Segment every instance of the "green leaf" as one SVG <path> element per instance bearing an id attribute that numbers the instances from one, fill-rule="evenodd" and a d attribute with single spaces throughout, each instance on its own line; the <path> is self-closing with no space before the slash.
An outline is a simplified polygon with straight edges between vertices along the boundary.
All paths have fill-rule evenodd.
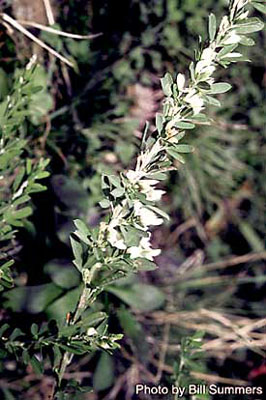
<path id="1" fill-rule="evenodd" d="M 212 12 L 209 16 L 208 27 L 210 41 L 211 43 L 214 39 L 216 34 L 216 18 L 214 14 Z"/>
<path id="2" fill-rule="evenodd" d="M 173 148 L 167 148 L 166 150 L 169 155 L 178 161 L 183 164 L 185 164 L 185 159 Z"/>
<path id="3" fill-rule="evenodd" d="M 121 182 L 119 177 L 115 175 L 107 175 L 107 177 L 112 185 L 119 188 L 121 187 Z"/>
<path id="4" fill-rule="evenodd" d="M 211 94 L 220 94 L 225 93 L 231 89 L 232 87 L 233 86 L 228 83 L 222 82 L 218 82 L 220 83 L 215 83 L 211 85 Z"/>
<path id="5" fill-rule="evenodd" d="M 207 100 L 209 104 L 217 107 L 221 107 L 221 105 L 220 101 L 215 98 L 214 98 L 210 96 L 206 96 L 206 100 Z"/>
<path id="6" fill-rule="evenodd" d="M 103 209 L 111 207 L 110 206 L 110 201 L 107 199 L 103 199 L 103 200 L 99 202 L 99 204 Z"/>
<path id="7" fill-rule="evenodd" d="M 81 289 L 82 288 L 78 287 L 74 289 L 67 291 L 66 294 L 58 298 L 51 303 L 45 310 L 47 314 L 50 319 L 54 319 L 58 321 L 63 322 L 65 319 L 67 313 L 70 312 L 74 312 L 81 292 Z"/>
<path id="8" fill-rule="evenodd" d="M 137 283 L 127 287 L 117 286 L 110 286 L 106 288 L 107 291 L 115 295 L 123 301 L 134 309 L 142 311 L 151 311 L 159 308 L 164 304 L 165 298 L 163 292 L 159 289 L 152 285 L 140 284 Z"/>
<path id="9" fill-rule="evenodd" d="M 158 131 L 159 134 L 161 134 L 163 128 L 164 118 L 162 114 L 158 113 L 156 113 L 156 127 Z"/>
<path id="10" fill-rule="evenodd" d="M 143 333 L 141 325 L 135 318 L 133 314 L 131 313 L 129 309 L 128 309 L 123 306 L 118 310 L 117 314 L 119 318 L 120 323 L 127 336 L 131 337 L 136 343 Z"/>
<path id="11" fill-rule="evenodd" d="M 10 267 L 14 264 L 14 260 L 11 260 L 7 261 L 3 264 L 0 267 L 0 291 L 4 289 L 5 288 L 11 288 L 13 285 L 13 279 L 10 272 Z"/>
<path id="12" fill-rule="evenodd" d="M 161 181 L 166 179 L 167 177 L 168 176 L 164 173 L 160 172 L 156 173 L 152 173 L 148 175 L 150 179 L 153 179 Z"/>
<path id="13" fill-rule="evenodd" d="M 58 343 L 59 347 L 67 352 L 69 352 L 77 355 L 81 355 L 87 352 L 88 352 L 89 349 L 88 346 L 84 346 L 83 344 L 79 345 L 81 344 L 77 342 L 74 344 L 72 344 L 66 345 L 62 343 Z"/>
<path id="14" fill-rule="evenodd" d="M 31 327 L 31 332 L 33 336 L 36 336 L 38 334 L 39 330 L 38 325 L 35 323 L 33 323 Z"/>
<path id="15" fill-rule="evenodd" d="M 26 311 L 32 314 L 36 314 L 44 311 L 46 307 L 62 294 L 62 289 L 52 283 L 47 284 L 32 286 L 18 287 L 10 290 L 4 294 L 5 302 L 4 301 L 5 306 L 11 308 L 15 312 L 19 312 Z"/>
<path id="16" fill-rule="evenodd" d="M 129 163 L 132 159 L 136 151 L 136 146 L 132 143 L 130 143 L 127 141 L 118 140 L 116 144 L 115 145 L 115 154 L 119 156 L 120 159 L 124 165 L 128 165 Z"/>
<path id="17" fill-rule="evenodd" d="M 42 363 L 34 356 L 33 355 L 30 359 L 30 363 L 33 369 L 36 374 L 40 375 L 42 374 L 44 369 L 43 367 L 43 363 Z"/>
<path id="18" fill-rule="evenodd" d="M 161 83 L 162 89 L 165 95 L 167 96 L 171 96 L 172 94 L 172 90 L 173 80 L 172 76 L 168 73 L 166 73 L 162 79 L 161 77 Z"/>
<path id="19" fill-rule="evenodd" d="M 175 139 L 179 142 L 181 140 L 182 140 L 186 133 L 185 131 L 183 131 L 179 132 L 176 136 L 175 134 Z"/>
<path id="20" fill-rule="evenodd" d="M 106 353 L 102 353 L 99 360 L 95 371 L 93 377 L 93 387 L 96 392 L 102 391 L 107 389 L 113 385 L 114 381 L 114 363 L 113 359 L 110 355 Z"/>
<path id="21" fill-rule="evenodd" d="M 120 324 L 127 337 L 129 337 L 133 342 L 137 350 L 137 355 L 136 353 L 137 358 L 144 361 L 147 360 L 149 349 L 148 343 L 145 339 L 145 333 L 142 328 L 141 324 L 136 320 L 135 316 L 131 313 L 129 309 L 121 306 L 117 313 Z"/>
<path id="22" fill-rule="evenodd" d="M 77 268 L 81 271 L 83 264 L 83 248 L 80 242 L 75 238 L 73 234 L 70 236 L 70 240 L 72 248 L 72 249 L 74 256 L 74 260 L 73 262 Z"/>
<path id="23" fill-rule="evenodd" d="M 254 7 L 255 8 L 259 11 L 265 14 L 266 14 L 266 5 L 261 3 L 253 2 L 252 3 L 252 4 Z"/>
<path id="24" fill-rule="evenodd" d="M 178 153 L 190 153 L 194 151 L 194 147 L 190 145 L 184 144 L 177 144 L 179 145 L 175 145 L 174 148 Z"/>
<path id="25" fill-rule="evenodd" d="M 9 340 L 12 341 L 16 340 L 19 337 L 24 336 L 24 333 L 20 330 L 22 329 L 16 328 L 15 328 L 9 337 Z"/>
<path id="26" fill-rule="evenodd" d="M 23 179 L 25 172 L 25 167 L 21 167 L 19 170 L 19 172 L 17 174 L 13 184 L 13 190 L 14 192 L 17 191 L 17 190 L 21 183 Z"/>
<path id="27" fill-rule="evenodd" d="M 191 117 L 190 116 L 191 120 L 192 120 L 195 121 L 193 120 L 200 122 L 207 122 L 208 120 L 207 116 L 205 114 L 201 113 L 195 115 Z"/>
<path id="28" fill-rule="evenodd" d="M 211 89 L 211 85 L 209 83 L 202 81 L 198 83 L 198 85 L 199 89 L 204 90 L 209 90 Z"/>
<path id="29" fill-rule="evenodd" d="M 27 175 L 31 175 L 30 174 L 32 170 L 32 160 L 29 158 L 27 158 L 26 163 L 26 171 Z"/>
<path id="30" fill-rule="evenodd" d="M 119 187 L 111 191 L 111 193 L 114 198 L 117 198 L 123 196 L 125 192 L 125 189 L 123 187 Z"/>
<path id="31" fill-rule="evenodd" d="M 224 46 L 224 48 L 218 53 L 218 57 L 220 58 L 233 51 L 238 47 L 238 44 L 231 44 L 233 45 L 228 45 Z"/>
<path id="32" fill-rule="evenodd" d="M 240 34 L 247 34 L 259 31 L 263 29 L 264 25 L 264 24 L 260 19 L 255 17 L 256 18 L 249 18 L 245 20 L 238 21 L 237 25 L 234 26 L 234 29 L 235 33 Z"/>
<path id="33" fill-rule="evenodd" d="M 251 62 L 250 59 L 249 59 L 241 54 L 239 54 L 239 56 L 235 57 L 237 56 L 230 56 L 230 52 L 228 55 L 228 56 L 222 58 L 221 62 L 237 62 L 242 61 L 247 62 Z"/>
<path id="34" fill-rule="evenodd" d="M 12 213 L 12 218 L 17 219 L 22 219 L 26 218 L 32 214 L 32 210 L 31 207 L 27 206 Z"/>
<path id="35" fill-rule="evenodd" d="M 44 191 L 47 189 L 46 186 L 42 185 L 38 183 L 34 183 L 30 185 L 30 193 L 36 193 Z"/>
<path id="36" fill-rule="evenodd" d="M 158 267 L 155 263 L 143 258 L 139 258 L 134 261 L 135 265 L 137 265 L 137 270 L 140 271 L 152 271 L 158 269 Z"/>
<path id="37" fill-rule="evenodd" d="M 49 263 L 44 266 L 44 272 L 49 275 L 54 283 L 60 287 L 64 288 L 65 289 L 70 289 L 79 285 L 80 281 L 80 274 L 77 270 L 72 264 L 67 263 L 62 260 L 55 260 L 57 259 L 50 261 Z"/>
<path id="38" fill-rule="evenodd" d="M 50 176 L 50 173 L 47 171 L 42 171 L 37 173 L 35 178 L 38 179 L 43 179 Z"/>
<path id="39" fill-rule="evenodd" d="M 180 121 L 176 123 L 175 126 L 176 128 L 183 129 L 194 129 L 195 127 L 195 125 L 191 123 Z"/>
<path id="40" fill-rule="evenodd" d="M 30 360 L 30 356 L 27 350 L 25 350 L 27 349 L 23 350 L 22 355 L 22 360 L 25 365 L 26 365 L 28 364 Z"/>
<path id="41" fill-rule="evenodd" d="M 240 44 L 247 46 L 253 46 L 255 45 L 255 41 L 253 39 L 246 36 L 242 36 L 240 42 Z"/>
<path id="42" fill-rule="evenodd" d="M 7 323 L 3 324 L 0 328 L 0 338 L 4 335 L 5 331 L 7 331 L 9 329 L 9 325 Z"/>
<path id="43" fill-rule="evenodd" d="M 1 68 L 0 69 L 0 100 L 2 101 L 8 94 L 9 89 L 8 86 L 8 77 L 5 71 Z"/>
<path id="44" fill-rule="evenodd" d="M 19 197 L 13 202 L 13 206 L 16 207 L 24 203 L 25 203 L 30 200 L 30 197 L 28 195 L 24 195 L 20 197 Z"/>
<path id="45" fill-rule="evenodd" d="M 138 229 L 131 226 L 124 226 L 126 227 L 121 226 L 120 228 L 121 232 L 126 244 L 128 247 L 132 246 L 136 246 L 138 245 L 140 240 L 143 236 L 143 231 L 139 230 Z"/>
<path id="46" fill-rule="evenodd" d="M 78 219 L 77 219 L 73 221 L 77 229 L 77 231 L 75 231 L 75 235 L 77 235 L 84 243 L 89 244 L 91 243 L 89 239 L 87 238 L 91 236 L 91 232 L 87 226 L 82 220 Z"/>
<path id="47" fill-rule="evenodd" d="M 128 260 L 123 260 L 115 261 L 112 265 L 113 270 L 117 272 L 119 271 L 122 272 L 130 272 L 134 271 L 134 264 L 132 260 L 126 259 Z M 106 283 L 106 285 L 110 284 L 110 280 L 108 284 L 108 279 Z M 137 245 L 139 243 L 138 241 Z M 114 277 L 113 279 L 115 279 Z M 119 277 L 118 279 L 120 279 Z M 136 244 L 136 241 L 135 242 Z"/>
<path id="48" fill-rule="evenodd" d="M 106 320 L 108 316 L 107 315 L 105 312 L 93 312 L 89 311 L 91 312 L 82 316 L 82 320 L 79 322 L 77 322 L 77 325 L 79 325 L 86 329 L 90 327 L 94 327 L 100 323 Z"/>
<path id="49" fill-rule="evenodd" d="M 51 179 L 51 183 L 54 191 L 59 200 L 68 208 L 76 211 L 76 215 L 86 215 L 88 208 L 88 193 L 83 187 L 79 179 L 70 178 L 62 174 L 57 175 L 53 175 Z"/>

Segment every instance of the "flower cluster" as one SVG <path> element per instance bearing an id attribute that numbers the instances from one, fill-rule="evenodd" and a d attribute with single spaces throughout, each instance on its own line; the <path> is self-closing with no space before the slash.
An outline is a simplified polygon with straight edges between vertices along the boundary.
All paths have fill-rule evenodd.
<path id="1" fill-rule="evenodd" d="M 240 43 L 249 45 L 249 39 L 246 34 L 260 30 L 263 25 L 257 18 L 247 19 L 248 15 L 246 8 L 249 0 L 232 0 L 230 4 L 230 11 L 228 16 L 223 17 L 219 29 L 217 29 L 215 16 L 211 14 L 209 18 L 209 41 L 207 46 L 199 50 L 194 61 L 190 66 L 190 75 L 188 79 L 183 73 L 178 73 L 175 81 L 169 73 L 162 78 L 162 86 L 165 96 L 163 114 L 158 114 L 156 118 L 156 136 L 152 135 L 147 139 L 147 131 L 144 135 L 142 150 L 137 159 L 136 168 L 132 169 L 121 175 L 119 182 L 113 182 L 108 188 L 108 204 L 112 210 L 111 216 L 108 222 L 102 223 L 100 230 L 101 236 L 105 235 L 109 245 L 121 252 L 121 257 L 133 259 L 142 258 L 151 261 L 159 254 L 160 250 L 151 248 L 151 235 L 150 228 L 162 224 L 165 216 L 154 204 L 160 200 L 165 191 L 157 187 L 159 183 L 158 174 L 164 179 L 164 172 L 173 168 L 173 159 L 179 162 L 185 162 L 181 153 L 189 153 L 193 148 L 184 144 L 179 144 L 187 129 L 194 129 L 194 121 L 208 119 L 202 112 L 208 104 L 219 106 L 219 102 L 213 95 L 223 93 L 232 88 L 230 84 L 223 82 L 215 82 L 213 75 L 218 65 L 226 67 L 232 62 L 242 59 L 242 54 L 233 51 Z M 131 233 L 131 238 L 128 238 L 129 229 Z"/>
<path id="2" fill-rule="evenodd" d="M 141 193 L 145 194 L 147 200 L 153 202 L 159 201 L 165 192 L 164 190 L 156 189 L 156 185 L 160 182 L 158 180 L 152 179 L 148 179 L 142 178 L 142 173 L 141 175 L 138 171 L 130 170 L 126 173 L 126 176 L 130 182 L 138 188 Z"/>
<path id="3" fill-rule="evenodd" d="M 140 232 L 140 238 L 138 246 L 127 246 L 126 241 L 124 237 L 122 228 L 129 226 L 129 221 L 125 218 L 128 213 L 128 205 L 126 201 L 123 201 L 121 205 L 120 204 L 115 207 L 113 211 L 113 216 L 109 223 L 101 223 L 101 232 L 106 232 L 106 236 L 107 240 L 111 245 L 113 247 L 120 250 L 126 250 L 126 253 L 129 254 L 131 259 L 140 258 L 145 258 L 153 262 L 153 257 L 154 257 L 160 254 L 160 249 L 151 249 L 150 240 L 151 235 L 148 231 L 150 226 L 157 226 L 162 224 L 164 220 L 154 211 L 148 206 L 143 204 L 140 200 L 133 200 L 132 206 L 132 210 L 130 211 L 131 227 L 137 231 L 135 232 Z M 160 191 L 156 189 L 152 188 L 150 190 L 156 192 Z M 146 232 L 148 232 L 148 236 L 146 236 Z M 157 184 L 157 181 L 152 183 Z"/>

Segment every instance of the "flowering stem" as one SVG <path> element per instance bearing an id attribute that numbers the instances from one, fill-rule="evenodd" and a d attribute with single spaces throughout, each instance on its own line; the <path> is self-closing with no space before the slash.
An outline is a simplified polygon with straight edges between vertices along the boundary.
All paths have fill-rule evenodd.
<path id="1" fill-rule="evenodd" d="M 252 18 L 251 24 L 247 18 L 248 13 L 245 9 L 248 0 L 231 0 L 229 6 L 229 16 L 224 16 L 217 31 L 215 15 L 211 15 L 209 19 L 209 38 L 208 45 L 204 48 L 201 44 L 194 61 L 190 66 L 190 78 L 187 84 L 185 75 L 178 74 L 175 82 L 170 74 L 166 74 L 162 79 L 162 85 L 165 96 L 163 114 L 156 114 L 156 131 L 147 138 L 147 129 L 144 134 L 142 150 L 137 158 L 135 169 L 125 172 L 118 177 L 113 175 L 104 175 L 102 186 L 105 198 L 101 206 L 110 210 L 108 222 L 101 222 L 98 232 L 91 232 L 81 220 L 74 221 L 77 229 L 74 233 L 72 245 L 75 258 L 74 263 L 81 273 L 83 278 L 84 286 L 76 309 L 68 324 L 73 325 L 78 321 L 85 309 L 91 305 L 104 287 L 129 272 L 137 272 L 139 264 L 150 269 L 154 257 L 160 254 L 160 249 L 152 249 L 150 241 L 151 236 L 150 227 L 162 224 L 166 214 L 155 206 L 165 192 L 157 188 L 159 181 L 166 178 L 164 173 L 176 167 L 174 160 L 183 163 L 182 153 L 191 153 L 191 146 L 179 142 L 183 137 L 187 129 L 194 129 L 194 122 L 203 117 L 208 119 L 202 112 L 207 105 L 211 104 L 216 106 L 220 104 L 214 95 L 227 92 L 231 88 L 230 84 L 222 82 L 215 83 L 213 75 L 218 64 L 226 68 L 231 63 L 242 59 L 242 54 L 233 52 L 240 42 L 249 46 L 250 40 L 243 35 L 262 29 L 263 25 L 260 20 Z M 57 384 L 55 392 L 60 389 L 65 370 L 73 356 L 69 352 L 65 352 L 62 356 L 59 368 Z"/>

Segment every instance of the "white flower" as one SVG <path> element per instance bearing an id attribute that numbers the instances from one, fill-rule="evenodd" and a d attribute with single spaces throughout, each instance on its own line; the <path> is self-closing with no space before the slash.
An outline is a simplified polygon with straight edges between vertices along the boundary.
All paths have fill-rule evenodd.
<path id="1" fill-rule="evenodd" d="M 195 73 L 197 74 L 201 74 L 212 75 L 215 70 L 216 69 L 214 65 L 210 65 L 211 63 L 207 60 L 201 60 L 196 64 Z"/>
<path id="2" fill-rule="evenodd" d="M 88 329 L 86 333 L 87 336 L 93 336 L 97 334 L 97 332 L 95 328 L 92 327 Z"/>
<path id="3" fill-rule="evenodd" d="M 224 32 L 229 28 L 230 24 L 228 17 L 229 16 L 224 16 L 221 21 L 220 27 L 220 31 L 223 32 Z"/>
<path id="4" fill-rule="evenodd" d="M 244 7 L 244 6 L 248 4 L 248 0 L 236 0 L 236 6 L 238 10 L 239 10 Z"/>
<path id="5" fill-rule="evenodd" d="M 215 60 L 217 54 L 212 48 L 208 47 L 209 48 L 204 49 L 202 53 L 200 61 L 198 61 L 196 65 L 195 72 L 197 74 L 201 74 L 212 75 L 215 70 L 215 66 L 213 65 L 212 65 L 214 60 Z"/>
<path id="6" fill-rule="evenodd" d="M 157 189 L 152 189 L 152 190 L 146 193 L 146 196 L 147 200 L 152 201 L 160 201 L 161 198 L 164 193 L 166 193 L 165 191 Z"/>
<path id="7" fill-rule="evenodd" d="M 165 191 L 156 189 L 152 186 L 158 185 L 156 184 L 160 183 L 156 180 L 148 179 L 140 179 L 145 175 L 143 172 L 139 171 L 129 170 L 126 174 L 126 176 L 131 183 L 134 184 L 138 183 L 140 191 L 140 192 L 145 194 L 148 201 L 159 201 L 164 193 L 165 193 Z"/>
<path id="8" fill-rule="evenodd" d="M 177 144 L 179 141 L 176 136 L 177 135 L 177 131 L 176 133 L 172 131 L 173 132 L 169 132 L 169 134 L 168 139 L 167 137 L 168 142 L 175 144 Z"/>
<path id="9" fill-rule="evenodd" d="M 177 86 L 179 91 L 182 91 L 184 89 L 185 83 L 185 76 L 183 74 L 179 73 L 178 72 L 176 83 L 177 81 Z"/>
<path id="10" fill-rule="evenodd" d="M 109 342 L 101 341 L 100 344 L 101 348 L 105 349 L 106 350 L 111 349 L 111 346 L 107 343 Z M 107 337 L 106 338 L 107 340 Z"/>
<path id="11" fill-rule="evenodd" d="M 149 229 L 147 227 L 152 225 L 157 226 L 155 225 L 160 225 L 163 223 L 163 219 L 158 217 L 155 212 L 152 211 L 146 207 L 139 201 L 138 200 L 134 202 L 134 208 L 135 214 L 140 220 L 142 226 L 145 230 Z"/>
<path id="12" fill-rule="evenodd" d="M 241 39 L 242 38 L 238 35 L 233 31 L 234 32 L 232 32 L 227 36 L 223 42 L 224 45 L 227 45 L 239 43 Z"/>
<path id="13" fill-rule="evenodd" d="M 236 11 L 237 11 L 241 10 L 244 6 L 248 4 L 249 0 L 235 0 L 232 5 L 231 8 L 231 9 L 230 13 L 231 17 L 235 15 Z"/>
<path id="14" fill-rule="evenodd" d="M 112 246 L 122 250 L 126 249 L 126 245 L 121 234 L 117 231 L 116 227 L 122 224 L 123 223 L 123 219 L 126 214 L 126 212 L 124 208 L 120 205 L 119 205 L 114 208 L 114 209 L 111 221 L 107 227 L 107 239 Z"/>
<path id="15" fill-rule="evenodd" d="M 216 53 L 213 49 L 209 47 L 210 48 L 205 48 L 202 53 L 201 58 L 201 60 L 205 60 L 209 62 L 209 66 L 215 57 L 216 55 Z"/>
<path id="16" fill-rule="evenodd" d="M 30 59 L 30 60 L 26 66 L 26 70 L 30 70 L 36 62 L 37 60 L 37 56 L 38 55 L 34 54 L 33 55 Z"/>
<path id="17" fill-rule="evenodd" d="M 185 101 L 190 104 L 190 105 L 192 108 L 195 115 L 199 113 L 203 108 L 204 106 L 204 102 L 202 98 L 197 94 L 193 94 L 195 93 L 195 91 L 191 91 L 185 98 Z"/>
<path id="18" fill-rule="evenodd" d="M 127 250 L 127 253 L 129 253 L 131 259 L 140 258 L 145 258 L 153 262 L 153 258 L 157 256 L 161 253 L 161 249 L 152 249 L 150 243 L 150 235 L 149 237 L 145 237 L 140 240 L 139 246 L 135 246 L 131 247 Z"/>
<path id="19" fill-rule="evenodd" d="M 243 13 L 239 16 L 240 21 L 241 20 L 246 19 L 248 17 L 249 13 L 249 11 L 247 11 Z"/>
<path id="20" fill-rule="evenodd" d="M 129 170 L 128 172 L 127 170 L 126 176 L 131 183 L 136 183 L 137 181 L 143 177 L 143 172 L 141 171 Z"/>
<path id="21" fill-rule="evenodd" d="M 147 200 L 152 201 L 159 201 L 164 193 L 165 193 L 165 191 L 157 189 L 156 190 L 153 186 L 157 185 L 159 182 L 156 180 L 150 180 L 147 179 L 139 181 L 139 185 L 141 190 L 140 191 L 146 195 Z"/>
<path id="22" fill-rule="evenodd" d="M 107 239 L 112 246 L 117 248 L 121 250 L 125 250 L 127 247 L 125 243 L 121 234 L 114 228 L 109 226 L 108 228 L 108 232 Z"/>

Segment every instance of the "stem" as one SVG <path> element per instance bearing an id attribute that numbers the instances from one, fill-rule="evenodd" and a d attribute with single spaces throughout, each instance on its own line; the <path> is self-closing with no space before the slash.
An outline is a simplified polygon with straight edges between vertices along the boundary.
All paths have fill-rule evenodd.
<path id="1" fill-rule="evenodd" d="M 95 298 L 94 296 L 90 296 L 94 293 L 93 292 L 89 287 L 84 286 L 80 296 L 79 301 L 71 321 L 70 324 L 73 325 L 77 322 L 80 317 L 85 309 L 94 302 Z M 49 397 L 52 400 L 54 399 L 56 394 L 60 388 L 63 377 L 66 369 L 73 357 L 73 354 L 70 353 L 66 351 L 62 356 L 60 363 L 59 369 L 57 373 L 57 379 L 52 388 L 51 393 Z"/>

